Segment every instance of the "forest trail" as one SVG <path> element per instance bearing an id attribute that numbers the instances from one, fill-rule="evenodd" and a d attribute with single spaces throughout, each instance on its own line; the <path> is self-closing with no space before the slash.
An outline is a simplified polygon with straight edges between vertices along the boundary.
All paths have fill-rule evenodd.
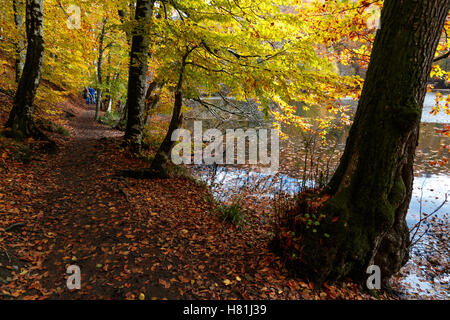
<path id="1" fill-rule="evenodd" d="M 340 287 L 330 286 L 319 291 L 314 289 L 314 285 L 292 277 L 283 266 L 279 258 L 269 250 L 270 226 L 262 223 L 249 209 L 246 213 L 247 219 L 242 228 L 221 221 L 214 213 L 215 204 L 211 199 L 209 191 L 191 179 L 139 180 L 115 176 L 118 170 L 148 167 L 148 162 L 127 157 L 119 147 L 123 133 L 93 121 L 94 109 L 68 104 L 80 111 L 69 122 L 71 137 L 64 140 L 56 155 L 45 155 L 28 164 L 9 162 L 6 170 L 0 169 L 0 180 L 9 182 L 0 185 L 0 208 L 5 208 L 0 223 L 0 298 L 41 299 L 52 298 L 61 299 L 291 299 L 368 298 L 353 283 L 344 283 Z M 71 265 L 78 265 L 81 271 L 81 290 L 68 290 L 66 269 Z M 8 228 L 16 223 L 24 224 L 12 229 Z"/>
<path id="2" fill-rule="evenodd" d="M 104 153 L 111 139 L 122 137 L 123 133 L 93 121 L 96 106 L 87 106 L 87 109 L 83 111 L 70 122 L 71 138 L 61 146 L 58 153 L 40 166 L 35 177 L 40 185 L 44 186 L 37 197 L 39 201 L 34 204 L 34 212 L 39 212 L 39 226 L 34 225 L 34 231 L 40 227 L 39 233 L 47 239 L 37 239 L 37 252 L 28 252 L 33 264 L 37 262 L 39 270 L 45 271 L 41 281 L 32 283 L 40 294 L 54 298 L 115 298 L 120 299 L 137 297 L 127 290 L 132 285 L 126 282 L 131 272 L 128 268 L 128 260 L 132 244 L 120 238 L 131 240 L 133 236 L 124 232 L 134 229 L 136 220 L 127 216 L 130 207 L 128 195 L 120 185 L 122 180 L 113 178 L 114 172 L 108 161 L 115 161 Z M 82 289 L 70 292 L 66 287 L 66 268 L 70 265 L 76 265 L 80 267 L 82 278 Z M 158 287 L 149 286 L 156 298 L 175 297 Z M 148 288 L 143 287 L 138 293 L 148 293 Z M 113 255 L 113 259 L 101 258 Z M 118 219 L 111 223 L 114 218 Z"/>

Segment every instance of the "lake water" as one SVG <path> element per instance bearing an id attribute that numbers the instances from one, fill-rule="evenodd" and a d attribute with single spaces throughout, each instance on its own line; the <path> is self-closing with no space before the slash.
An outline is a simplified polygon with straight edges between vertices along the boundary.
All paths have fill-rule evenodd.
<path id="1" fill-rule="evenodd" d="M 415 162 L 415 177 L 412 198 L 407 217 L 407 224 L 412 229 L 411 236 L 415 243 L 410 250 L 411 256 L 410 260 L 397 276 L 393 277 L 392 281 L 394 288 L 403 293 L 403 299 L 449 299 L 449 284 L 450 272 L 448 267 L 450 258 L 448 246 L 450 203 L 444 201 L 450 193 L 450 187 L 449 164 L 430 166 L 429 161 L 434 160 L 439 161 L 444 157 L 448 157 L 448 151 L 441 146 L 450 144 L 450 138 L 438 135 L 435 131 L 450 123 L 450 117 L 442 110 L 436 115 L 429 114 L 435 103 L 435 93 L 428 93 L 425 100 L 422 118 L 421 134 Z M 243 194 L 242 190 L 246 189 L 246 194 L 261 198 L 265 197 L 270 199 L 277 193 L 282 192 L 292 195 L 300 191 L 305 186 L 312 187 L 315 182 L 301 179 L 288 173 L 281 173 L 274 175 L 259 172 L 258 168 L 217 167 L 209 166 L 197 166 L 192 168 L 195 175 L 210 185 L 214 195 L 218 200 L 227 201 L 237 194 Z M 344 145 L 345 134 L 341 134 L 338 145 L 341 150 Z M 413 227 L 427 215 L 431 216 L 422 222 L 418 229 Z M 264 214 L 260 219 L 265 220 Z"/>

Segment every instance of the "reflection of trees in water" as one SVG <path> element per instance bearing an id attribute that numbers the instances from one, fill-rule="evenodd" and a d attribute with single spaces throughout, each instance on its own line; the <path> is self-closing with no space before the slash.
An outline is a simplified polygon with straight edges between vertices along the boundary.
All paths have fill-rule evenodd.
<path id="1" fill-rule="evenodd" d="M 444 167 L 438 166 L 430 166 L 430 161 L 437 161 L 450 157 L 448 149 L 442 147 L 445 145 L 450 145 L 450 138 L 437 133 L 436 130 L 443 129 L 444 124 L 424 123 L 421 126 L 419 145 L 416 150 L 416 160 L 415 158 L 416 174 L 424 171 L 432 173 L 448 172 L 450 168 L 448 163 Z M 318 137 L 317 133 L 306 133 L 297 128 L 289 128 L 287 132 L 289 136 L 289 145 L 294 146 L 298 156 L 299 162 L 299 167 L 303 167 L 305 161 L 300 161 L 306 153 L 315 153 L 318 159 L 325 159 L 329 160 L 329 157 L 334 156 L 334 160 L 330 164 L 331 167 L 337 163 L 344 147 L 346 139 L 348 135 L 348 128 L 334 128 L 330 129 L 326 136 L 326 146 L 316 146 L 316 150 L 310 150 L 314 144 L 309 143 L 314 135 Z"/>
<path id="2" fill-rule="evenodd" d="M 443 148 L 443 145 L 450 145 L 450 138 L 437 133 L 436 130 L 443 129 L 444 124 L 423 123 L 421 126 L 419 145 L 416 150 L 415 167 L 416 174 L 424 171 L 433 173 L 446 172 L 450 169 L 449 164 L 444 165 L 444 167 L 439 166 L 430 166 L 430 161 L 438 161 L 449 157 L 449 153 L 447 149 Z"/>
<path id="3" fill-rule="evenodd" d="M 319 188 L 324 185 L 329 179 L 333 173 L 337 165 L 345 145 L 345 141 L 348 134 L 348 127 L 344 127 L 337 122 L 332 127 L 327 129 L 324 140 L 320 134 L 320 131 L 306 132 L 300 128 L 291 126 L 283 128 L 289 139 L 281 141 L 280 163 L 282 172 L 299 179 L 303 181 L 314 181 Z"/>
<path id="4" fill-rule="evenodd" d="M 325 179 L 333 173 L 343 150 L 348 133 L 348 127 L 341 126 L 339 119 L 334 118 L 332 128 L 327 129 L 325 144 L 324 145 L 318 132 L 312 133 L 306 132 L 300 128 L 292 126 L 283 126 L 283 131 L 290 139 L 281 141 L 280 163 L 282 172 L 304 180 L 316 180 L 321 177 Z M 438 173 L 449 170 L 449 165 L 441 166 L 430 166 L 430 161 L 438 161 L 449 157 L 449 152 L 441 145 L 450 145 L 450 138 L 436 133 L 436 129 L 442 129 L 445 124 L 429 123 L 422 123 L 419 144 L 416 152 L 415 167 L 416 175 L 423 172 Z M 270 122 L 258 121 L 233 115 L 226 120 L 222 118 L 216 118 L 207 110 L 198 105 L 188 113 L 191 117 L 185 119 L 184 127 L 193 130 L 193 120 L 202 120 L 203 130 L 211 128 L 218 128 L 224 131 L 228 129 L 240 129 L 270 127 Z M 299 102 L 292 102 L 297 108 L 296 115 L 311 119 L 320 119 L 337 117 L 331 115 L 325 108 L 311 106 L 306 110 L 302 107 L 306 104 Z M 317 128 L 317 122 L 312 125 Z"/>

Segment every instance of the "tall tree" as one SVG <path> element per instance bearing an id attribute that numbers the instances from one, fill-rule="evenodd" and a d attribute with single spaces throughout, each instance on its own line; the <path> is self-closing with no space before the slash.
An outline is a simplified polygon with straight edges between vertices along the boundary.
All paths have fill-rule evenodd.
<path id="1" fill-rule="evenodd" d="M 18 32 L 18 39 L 15 44 L 16 57 L 15 58 L 15 78 L 16 82 L 19 82 L 21 74 L 23 69 L 25 56 L 24 53 L 24 42 L 22 37 L 23 27 L 23 16 L 22 12 L 23 8 L 23 0 L 13 0 L 14 21 Z"/>
<path id="2" fill-rule="evenodd" d="M 125 134 L 125 143 L 133 150 L 139 150 L 142 142 L 142 132 L 144 124 L 144 116 L 146 88 L 149 50 L 150 39 L 149 32 L 149 26 L 153 10 L 154 0 L 138 0 L 136 4 L 135 18 L 136 24 L 133 33 L 131 50 L 130 55 L 129 78 L 128 83 L 127 108 L 128 116 Z"/>
<path id="3" fill-rule="evenodd" d="M 441 33 L 450 8 L 450 0 L 385 0 L 381 16 L 381 29 L 377 32 L 365 83 L 354 120 L 339 167 L 325 190 L 324 204 L 320 211 L 328 218 L 320 221 L 320 228 L 313 232 L 304 228 L 302 237 L 301 272 L 319 281 L 339 279 L 348 275 L 361 280 L 367 277 L 366 270 L 369 265 L 378 265 L 381 269 L 383 280 L 387 279 L 405 264 L 409 256 L 409 232 L 405 219 L 412 193 L 414 155 L 418 140 L 419 128 L 427 81 Z"/>
<path id="4" fill-rule="evenodd" d="M 40 134 L 35 125 L 33 119 L 33 114 L 34 110 L 33 103 L 34 99 L 41 77 L 44 54 L 43 23 L 43 0 L 26 0 L 26 19 L 27 49 L 25 64 L 14 99 L 14 104 L 9 116 L 6 126 L 12 129 L 13 135 L 18 138 L 32 136 L 36 136 Z"/>
<path id="5" fill-rule="evenodd" d="M 197 48 L 195 47 L 187 48 L 181 60 L 179 75 L 174 95 L 174 106 L 172 116 L 167 133 L 156 154 L 151 164 L 150 173 L 160 177 L 168 177 L 169 173 L 166 166 L 170 164 L 170 153 L 175 143 L 172 139 L 173 132 L 180 127 L 183 118 L 181 112 L 183 101 L 183 95 L 182 91 L 183 81 L 186 64 L 187 59 L 191 52 Z"/>
<path id="6" fill-rule="evenodd" d="M 103 82 L 103 56 L 105 48 L 104 44 L 104 40 L 106 32 L 106 25 L 108 20 L 107 17 L 103 17 L 102 23 L 102 27 L 101 32 L 99 36 L 98 57 L 97 64 L 97 83 L 98 81 L 97 90 L 97 98 L 96 103 L 95 120 L 97 121 L 99 120 L 102 101 L 102 97 L 103 89 L 102 90 Z"/>

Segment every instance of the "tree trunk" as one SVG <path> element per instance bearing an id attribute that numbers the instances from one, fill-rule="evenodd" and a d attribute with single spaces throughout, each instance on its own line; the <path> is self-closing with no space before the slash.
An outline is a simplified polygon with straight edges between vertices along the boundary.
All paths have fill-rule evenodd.
<path id="1" fill-rule="evenodd" d="M 121 131 L 125 131 L 126 129 L 128 117 L 128 110 L 127 103 L 124 103 L 120 102 L 120 106 L 119 111 L 121 115 L 121 117 L 116 127 L 116 129 L 120 130 Z"/>
<path id="2" fill-rule="evenodd" d="M 318 281 L 341 279 L 347 275 L 357 280 L 367 279 L 367 266 L 375 264 L 381 268 L 381 277 L 386 280 L 403 266 L 409 258 L 409 232 L 405 219 L 412 193 L 414 153 L 418 142 L 419 128 L 427 81 L 436 49 L 450 6 L 450 0 L 385 0 L 381 17 L 381 27 L 376 36 L 366 79 L 355 117 L 340 164 L 323 194 L 331 196 L 319 211 L 327 216 L 314 233 L 305 229 L 302 242 L 301 272 Z"/>
<path id="3" fill-rule="evenodd" d="M 15 59 L 15 79 L 18 84 L 23 70 L 25 57 L 24 53 L 24 49 L 25 45 L 22 37 L 23 29 L 23 18 L 22 14 L 23 2 L 22 0 L 13 0 L 13 4 L 14 18 L 16 28 L 18 32 L 18 39 L 15 45 L 16 54 Z"/>
<path id="4" fill-rule="evenodd" d="M 170 124 L 169 125 L 168 131 L 153 160 L 151 164 L 150 171 L 157 174 L 157 176 L 162 177 L 167 177 L 170 175 L 167 169 L 167 166 L 171 160 L 170 159 L 170 153 L 173 147 L 175 142 L 171 138 L 174 131 L 179 128 L 182 122 L 181 107 L 182 109 L 182 93 L 181 88 L 176 90 L 175 95 L 174 108 Z"/>
<path id="5" fill-rule="evenodd" d="M 99 52 L 97 66 L 97 79 L 98 83 L 97 92 L 96 109 L 95 116 L 95 120 L 98 121 L 100 117 L 100 113 L 102 101 L 102 91 L 103 93 L 102 86 L 103 82 L 102 75 L 103 60 L 104 46 L 104 39 L 106 31 L 107 18 L 105 17 L 104 16 L 102 26 L 102 30 L 99 39 Z"/>
<path id="6" fill-rule="evenodd" d="M 150 42 L 149 33 L 149 23 L 151 20 L 154 2 L 153 0 L 138 0 L 136 6 L 135 20 L 139 23 L 133 33 L 130 60 L 127 101 L 127 123 L 124 140 L 131 150 L 136 151 L 140 150 L 142 141 L 142 133 L 144 120 L 146 77 L 148 66 L 149 46 Z"/>
<path id="7" fill-rule="evenodd" d="M 170 173 L 168 169 L 170 165 L 171 161 L 170 153 L 175 143 L 172 139 L 172 133 L 182 125 L 182 116 L 181 112 L 183 99 L 182 91 L 183 79 L 186 65 L 186 61 L 191 52 L 196 48 L 194 47 L 187 49 L 181 60 L 181 64 L 179 72 L 179 77 L 175 91 L 175 96 L 174 107 L 170 124 L 169 125 L 168 131 L 151 164 L 150 171 L 152 175 L 160 177 L 169 177 Z"/>
<path id="8" fill-rule="evenodd" d="M 108 60 L 107 58 L 108 64 L 107 70 L 106 85 L 107 89 L 105 95 L 106 100 L 105 112 L 109 113 L 110 112 L 111 112 L 112 101 L 111 92 L 111 85 L 112 85 L 110 69 L 111 71 L 111 54 L 112 53 L 108 54 Z"/>
<path id="9" fill-rule="evenodd" d="M 44 54 L 43 23 L 43 0 L 27 0 L 26 5 L 26 31 L 28 43 L 24 68 L 18 86 L 14 99 L 14 103 L 7 122 L 6 126 L 12 129 L 13 135 L 18 138 L 41 135 L 35 126 L 33 119 L 34 108 L 33 103 L 34 99 L 41 77 Z"/>
<path id="10" fill-rule="evenodd" d="M 159 89 L 160 90 L 165 86 L 164 82 L 160 82 L 159 79 L 155 78 L 149 85 L 147 89 L 145 100 L 145 107 L 144 114 L 145 118 L 144 125 L 149 126 L 150 124 L 150 119 L 152 112 L 156 107 L 160 99 L 159 93 L 157 91 L 154 95 L 153 93 Z"/>

